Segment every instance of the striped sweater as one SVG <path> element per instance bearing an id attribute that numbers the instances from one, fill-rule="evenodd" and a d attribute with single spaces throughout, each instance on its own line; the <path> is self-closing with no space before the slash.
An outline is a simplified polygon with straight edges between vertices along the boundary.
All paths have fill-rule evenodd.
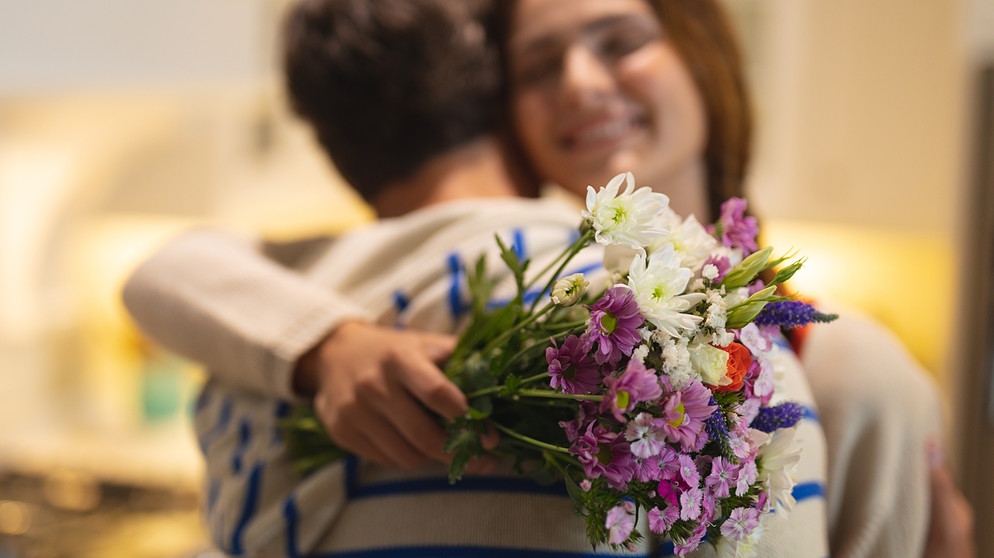
<path id="1" fill-rule="evenodd" d="M 357 459 L 344 460 L 303 478 L 295 473 L 277 426 L 293 399 L 288 380 L 294 362 L 345 317 L 360 317 L 384 324 L 443 332 L 457 331 L 467 300 L 460 266 L 487 252 L 493 273 L 502 271 L 493 237 L 497 232 L 538 270 L 575 236 L 578 217 L 575 207 L 555 201 L 499 200 L 452 202 L 380 222 L 329 241 L 268 251 L 274 259 L 300 273 L 286 277 L 270 272 L 253 255 L 262 248 L 246 240 L 244 253 L 232 249 L 232 240 L 209 231 L 194 232 L 175 240 L 138 270 L 126 289 L 126 302 L 142 328 L 169 347 L 206 364 L 211 374 L 196 408 L 196 430 L 207 462 L 205 509 L 208 527 L 218 547 L 235 556 L 456 557 L 567 557 L 620 555 L 671 556 L 671 544 L 650 539 L 632 553 L 589 548 L 583 525 L 562 485 L 543 486 L 513 475 L 469 476 L 450 486 L 442 465 L 413 471 L 385 468 Z M 759 556 L 828 556 L 825 494 L 826 448 L 813 399 L 797 359 L 784 342 L 775 355 L 777 398 L 797 401 L 808 409 L 797 433 L 803 449 L 794 496 L 799 502 L 787 517 L 766 516 Z M 602 253 L 595 247 L 580 254 L 570 272 L 585 270 L 596 285 Z M 203 277 L 193 265 L 193 253 L 224 273 Z M 694 556 L 714 556 L 714 550 L 705 544 Z M 281 304 L 265 304 L 275 291 Z M 294 290 L 290 300 L 282 294 Z"/>

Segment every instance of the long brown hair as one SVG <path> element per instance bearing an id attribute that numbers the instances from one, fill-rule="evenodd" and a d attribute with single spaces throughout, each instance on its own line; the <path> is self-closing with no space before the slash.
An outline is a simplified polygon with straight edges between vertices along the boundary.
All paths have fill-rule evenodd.
<path id="1" fill-rule="evenodd" d="M 720 204 L 730 197 L 743 195 L 745 174 L 751 153 L 752 112 L 745 80 L 741 51 L 730 19 L 718 0 L 646 0 L 657 15 L 667 35 L 689 70 L 704 104 L 707 120 L 707 139 L 703 156 L 707 175 L 708 200 L 711 214 L 715 219 L 720 213 Z M 507 69 L 506 44 L 516 2 L 512 0 L 498 0 L 495 21 L 496 35 L 503 44 L 505 74 Z"/>
<path id="2" fill-rule="evenodd" d="M 707 173 L 709 204 L 712 216 L 717 219 L 720 204 L 730 197 L 743 195 L 745 174 L 751 154 L 752 113 L 739 43 L 728 16 L 718 0 L 647 0 L 659 17 L 670 40 L 684 61 L 694 80 L 705 106 L 708 124 L 708 135 L 704 156 Z"/>

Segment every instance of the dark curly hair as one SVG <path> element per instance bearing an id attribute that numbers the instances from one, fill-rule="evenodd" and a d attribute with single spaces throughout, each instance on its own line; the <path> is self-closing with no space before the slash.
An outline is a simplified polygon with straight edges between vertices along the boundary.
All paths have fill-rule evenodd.
<path id="1" fill-rule="evenodd" d="M 293 109 L 312 126 L 322 147 L 342 175 L 367 201 L 372 201 L 387 183 L 409 176 L 435 155 L 494 131 L 503 114 L 503 79 L 496 45 L 486 21 L 492 10 L 490 0 L 302 0 L 290 9 L 284 28 L 284 65 L 287 89 Z"/>

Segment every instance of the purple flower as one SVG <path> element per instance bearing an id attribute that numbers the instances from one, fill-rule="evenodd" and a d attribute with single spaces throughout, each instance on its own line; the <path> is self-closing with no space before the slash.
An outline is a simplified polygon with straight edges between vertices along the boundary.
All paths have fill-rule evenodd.
<path id="1" fill-rule="evenodd" d="M 697 464 L 686 454 L 679 454 L 678 458 L 679 474 L 684 483 L 686 488 L 697 487 L 700 483 L 700 473 L 697 468 Z"/>
<path id="2" fill-rule="evenodd" d="M 569 421 L 560 421 L 559 425 L 564 431 L 568 440 L 572 443 L 576 441 L 584 428 L 598 416 L 598 407 L 597 403 L 590 401 L 582 401 L 579 406 L 577 419 Z"/>
<path id="3" fill-rule="evenodd" d="M 706 533 L 708 524 L 705 522 L 701 522 L 684 541 L 674 544 L 674 553 L 679 556 L 683 556 L 697 548 L 701 543 Z"/>
<path id="4" fill-rule="evenodd" d="M 721 240 L 723 245 L 730 248 L 741 248 L 746 255 L 755 251 L 758 247 L 756 241 L 758 230 L 758 225 L 755 217 L 746 217 L 745 212 L 747 204 L 745 200 L 741 198 L 733 197 L 724 202 L 721 207 L 721 215 L 716 227 L 721 235 Z"/>
<path id="5" fill-rule="evenodd" d="M 735 481 L 737 474 L 737 466 L 733 463 L 723 457 L 719 456 L 714 458 L 711 462 L 711 472 L 705 480 L 705 486 L 710 489 L 715 497 L 722 498 L 729 496 L 731 483 Z"/>
<path id="6" fill-rule="evenodd" d="M 633 531 L 635 522 L 634 511 L 634 503 L 630 501 L 626 501 L 610 509 L 607 514 L 605 524 L 609 534 L 609 543 L 614 544 L 620 544 L 626 541 Z"/>
<path id="7" fill-rule="evenodd" d="M 662 396 L 663 391 L 654 369 L 647 369 L 639 360 L 631 359 L 620 377 L 607 377 L 604 382 L 608 388 L 601 405 L 602 412 L 611 413 L 618 422 L 626 422 L 625 413 L 633 409 L 638 403 L 655 400 Z"/>
<path id="8" fill-rule="evenodd" d="M 695 486 L 689 490 L 684 491 L 680 496 L 680 519 L 687 521 L 694 521 L 701 516 L 701 506 L 704 502 L 704 494 L 701 490 Z"/>
<path id="9" fill-rule="evenodd" d="M 737 508 L 731 511 L 728 517 L 722 525 L 720 529 L 721 534 L 731 540 L 738 541 L 742 540 L 755 530 L 759 523 L 759 509 L 752 507 L 746 508 Z"/>
<path id="10" fill-rule="evenodd" d="M 781 428 L 788 428 L 794 426 L 801 418 L 804 412 L 803 407 L 796 403 L 789 401 L 784 401 L 772 407 L 760 408 L 757 416 L 752 422 L 750 426 L 763 432 L 770 433 Z"/>
<path id="11" fill-rule="evenodd" d="M 661 511 L 657 506 L 650 509 L 647 515 L 650 530 L 654 533 L 662 535 L 668 530 L 679 517 L 679 508 L 674 505 L 666 505 Z"/>
<path id="12" fill-rule="evenodd" d="M 800 301 L 789 300 L 771 302 L 764 307 L 756 317 L 754 321 L 758 326 L 777 326 L 788 329 L 800 327 L 815 322 L 829 322 L 837 318 L 837 314 L 825 314 L 818 311 L 810 304 Z"/>
<path id="13" fill-rule="evenodd" d="M 616 364 L 623 355 L 630 355 L 635 345 L 642 341 L 638 329 L 644 324 L 644 319 L 640 314 L 633 292 L 626 287 L 616 286 L 609 289 L 591 306 L 587 332 L 592 343 L 596 343 L 597 347 L 594 357 L 598 364 Z"/>
<path id="14" fill-rule="evenodd" d="M 740 467 L 737 473 L 736 480 L 736 495 L 743 495 L 747 493 L 750 487 L 757 479 L 758 473 L 756 465 L 754 461 L 745 461 Z"/>
<path id="15" fill-rule="evenodd" d="M 636 457 L 634 460 L 635 472 L 635 478 L 642 482 L 648 482 L 653 481 L 658 482 L 662 477 L 662 471 L 660 467 L 658 456 L 654 455 L 646 458 L 640 458 Z"/>
<path id="16" fill-rule="evenodd" d="M 604 475 L 611 487 L 623 491 L 634 475 L 634 462 L 627 443 L 620 434 L 608 430 L 595 423 L 590 423 L 585 431 L 572 446 L 570 451 L 575 454 L 583 467 L 586 477 L 593 479 Z"/>
<path id="17" fill-rule="evenodd" d="M 705 423 L 718 406 L 712 404 L 711 392 L 699 381 L 693 381 L 682 390 L 672 393 L 664 400 L 662 418 L 658 419 L 661 427 L 668 440 L 680 444 L 685 451 L 699 451 L 707 443 L 707 435 L 705 429 Z"/>
<path id="18" fill-rule="evenodd" d="M 631 442 L 631 452 L 637 457 L 645 459 L 659 454 L 664 443 L 664 438 L 653 416 L 648 413 L 639 413 L 633 421 L 629 423 L 625 430 L 625 439 Z"/>
<path id="19" fill-rule="evenodd" d="M 553 338 L 553 346 L 546 348 L 546 356 L 551 387 L 559 389 L 566 393 L 575 394 L 587 394 L 595 391 L 601 380 L 600 370 L 590 353 L 591 345 L 589 339 L 571 335 L 564 340 L 561 347 L 556 345 Z"/>

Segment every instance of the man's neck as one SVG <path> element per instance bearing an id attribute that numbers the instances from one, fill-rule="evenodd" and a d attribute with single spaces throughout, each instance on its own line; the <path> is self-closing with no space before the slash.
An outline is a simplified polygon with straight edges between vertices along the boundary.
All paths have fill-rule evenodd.
<path id="1" fill-rule="evenodd" d="M 434 158 L 419 169 L 408 179 L 396 181 L 386 187 L 374 201 L 373 206 L 380 218 L 394 217 L 436 204 L 465 199 L 482 198 L 498 198 L 519 196 L 519 192 L 509 175 L 498 143 L 493 138 L 483 138 Z"/>

